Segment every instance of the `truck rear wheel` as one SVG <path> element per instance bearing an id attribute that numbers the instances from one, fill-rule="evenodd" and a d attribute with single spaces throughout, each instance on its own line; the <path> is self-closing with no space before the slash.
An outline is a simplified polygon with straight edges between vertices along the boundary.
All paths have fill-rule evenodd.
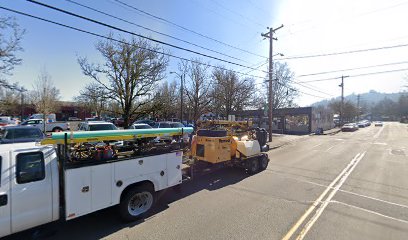
<path id="1" fill-rule="evenodd" d="M 267 156 L 265 155 L 261 155 L 259 158 L 260 171 L 262 171 L 266 169 L 268 165 L 269 161 Z"/>
<path id="2" fill-rule="evenodd" d="M 255 174 L 259 171 L 260 167 L 260 164 L 258 158 L 254 158 L 249 160 L 248 161 L 248 170 L 249 174 Z"/>
<path id="3" fill-rule="evenodd" d="M 155 201 L 155 195 L 153 191 L 146 187 L 135 187 L 127 192 L 122 199 L 120 203 L 120 214 L 124 221 L 132 221 L 143 218 L 145 216 L 149 213 L 153 206 Z"/>
<path id="4" fill-rule="evenodd" d="M 63 130 L 59 127 L 55 127 L 52 131 L 53 132 L 60 132 Z"/>

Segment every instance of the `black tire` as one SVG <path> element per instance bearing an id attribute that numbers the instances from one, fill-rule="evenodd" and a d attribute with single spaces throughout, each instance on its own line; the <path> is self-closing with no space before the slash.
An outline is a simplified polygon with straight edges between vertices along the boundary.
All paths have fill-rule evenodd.
<path id="1" fill-rule="evenodd" d="M 252 175 L 252 174 L 256 174 L 259 171 L 260 167 L 258 158 L 254 158 L 249 160 L 248 161 L 248 173 Z"/>
<path id="2" fill-rule="evenodd" d="M 261 155 L 259 158 L 259 165 L 260 171 L 262 171 L 266 169 L 268 165 L 269 161 L 268 157 L 266 156 L 268 155 Z"/>
<path id="3" fill-rule="evenodd" d="M 147 216 L 152 209 L 155 203 L 156 199 L 155 192 L 149 188 L 145 186 L 138 186 L 140 187 L 135 187 L 128 191 L 122 198 L 120 203 L 119 208 L 120 215 L 123 220 L 128 222 L 137 220 L 142 219 Z"/>
<path id="4" fill-rule="evenodd" d="M 183 189 L 182 185 L 184 184 L 179 184 L 172 187 L 172 188 L 175 193 L 179 194 L 183 193 Z"/>
<path id="5" fill-rule="evenodd" d="M 52 132 L 61 132 L 62 130 L 62 129 L 58 127 L 54 127 L 56 128 L 53 128 Z"/>

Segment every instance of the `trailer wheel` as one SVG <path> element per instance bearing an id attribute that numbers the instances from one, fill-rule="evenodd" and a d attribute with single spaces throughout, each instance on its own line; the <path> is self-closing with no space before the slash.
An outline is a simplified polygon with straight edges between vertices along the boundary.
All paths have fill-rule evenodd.
<path id="1" fill-rule="evenodd" d="M 248 161 L 248 170 L 249 174 L 254 174 L 258 172 L 260 168 L 260 166 L 258 158 L 254 158 L 249 160 Z"/>
<path id="2" fill-rule="evenodd" d="M 120 203 L 120 214 L 124 221 L 133 221 L 142 218 L 147 215 L 152 208 L 154 204 L 155 200 L 155 195 L 153 191 L 146 187 L 143 186 L 139 187 L 135 187 L 126 193 L 122 199 Z"/>
<path id="3" fill-rule="evenodd" d="M 266 169 L 268 165 L 269 161 L 267 156 L 265 155 L 261 155 L 259 158 L 260 171 L 262 171 Z"/>

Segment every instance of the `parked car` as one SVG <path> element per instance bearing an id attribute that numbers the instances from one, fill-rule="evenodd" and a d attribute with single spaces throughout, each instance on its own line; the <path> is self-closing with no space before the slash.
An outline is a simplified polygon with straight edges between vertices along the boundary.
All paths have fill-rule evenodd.
<path id="1" fill-rule="evenodd" d="M 80 123 L 78 127 L 78 131 L 93 131 L 114 130 L 118 130 L 118 129 L 113 123 L 102 121 L 87 121 L 89 122 L 84 122 Z M 123 146 L 123 141 L 108 141 L 111 145 L 122 146 Z"/>
<path id="2" fill-rule="evenodd" d="M 100 119 L 96 117 L 91 117 L 93 118 L 86 118 L 83 120 L 88 121 L 99 121 Z"/>
<path id="3" fill-rule="evenodd" d="M 348 124 L 344 124 L 341 129 L 343 132 L 350 131 L 354 131 L 358 130 L 358 125 L 355 123 L 346 123 Z"/>
<path id="4" fill-rule="evenodd" d="M 186 127 L 180 122 L 173 122 L 170 124 L 172 128 L 181 128 Z"/>
<path id="5" fill-rule="evenodd" d="M 120 127 L 124 127 L 124 119 L 122 118 L 112 118 L 111 121 L 115 126 Z"/>
<path id="6" fill-rule="evenodd" d="M 172 128 L 182 128 L 186 127 L 185 125 L 180 122 L 173 122 L 170 124 Z M 184 134 L 183 135 L 183 141 L 185 142 L 189 142 L 189 135 L 190 134 L 186 133 Z M 175 139 L 178 140 L 178 138 Z"/>
<path id="7" fill-rule="evenodd" d="M 145 123 L 136 123 L 132 124 L 129 128 L 130 129 L 149 129 L 153 128 L 149 125 Z"/>
<path id="8" fill-rule="evenodd" d="M 171 122 L 166 121 L 162 122 L 156 122 L 153 127 L 154 128 L 172 128 L 171 124 L 173 123 Z M 174 139 L 170 136 L 160 136 L 162 137 L 158 137 L 157 136 L 156 141 L 171 141 Z"/>
<path id="9" fill-rule="evenodd" d="M 5 119 L 0 119 L 0 127 L 3 126 L 7 126 L 16 124 L 13 122 L 13 121 Z"/>
<path id="10" fill-rule="evenodd" d="M 142 123 L 147 124 L 153 127 L 154 126 L 156 122 L 152 120 L 146 119 L 142 119 L 144 120 L 138 120 L 133 123 L 136 124 Z"/>
<path id="11" fill-rule="evenodd" d="M 383 122 L 379 121 L 375 121 L 377 122 L 374 122 L 374 126 L 377 126 L 375 127 L 379 126 L 383 126 Z"/>
<path id="12" fill-rule="evenodd" d="M 166 121 L 162 122 L 157 122 L 154 124 L 155 125 L 151 127 L 155 128 L 172 128 L 171 125 L 172 122 L 169 122 Z"/>
<path id="13" fill-rule="evenodd" d="M 168 121 L 173 122 L 180 122 L 180 119 L 176 118 L 172 118 Z"/>
<path id="14" fill-rule="evenodd" d="M 7 127 L 2 127 L 0 130 L 0 144 L 14 143 L 31 142 L 35 142 L 37 141 L 45 138 L 45 136 L 41 130 L 39 128 L 31 126 L 5 126 Z"/>
<path id="15" fill-rule="evenodd" d="M 363 128 L 367 127 L 367 123 L 363 121 L 358 122 L 357 124 L 359 128 Z"/>
<path id="16" fill-rule="evenodd" d="M 45 131 L 48 132 L 56 132 L 65 131 L 70 129 L 68 123 L 64 122 L 47 122 L 45 125 Z M 44 126 L 43 123 L 43 119 L 30 119 L 20 124 L 23 126 L 31 126 L 39 128 L 41 130 L 43 130 Z"/>
<path id="17" fill-rule="evenodd" d="M 78 131 L 92 131 L 109 130 L 118 130 L 118 128 L 112 123 L 101 121 L 90 121 L 86 122 L 83 122 L 79 124 Z"/>
<path id="18" fill-rule="evenodd" d="M 68 121 L 81 121 L 81 119 L 76 117 L 70 117 L 69 116 Z"/>

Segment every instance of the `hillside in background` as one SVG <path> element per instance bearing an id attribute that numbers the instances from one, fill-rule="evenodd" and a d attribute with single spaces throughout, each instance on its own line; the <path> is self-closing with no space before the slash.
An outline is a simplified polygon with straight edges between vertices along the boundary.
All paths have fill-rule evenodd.
<path id="1" fill-rule="evenodd" d="M 372 90 L 371 89 L 368 93 L 364 93 L 360 94 L 360 103 L 361 105 L 372 106 L 376 104 L 385 98 L 391 100 L 395 102 L 397 102 L 399 98 L 402 94 L 407 94 L 407 92 L 391 93 L 383 93 Z M 337 100 L 341 100 L 341 99 L 340 95 L 339 97 L 333 98 L 329 100 L 324 100 L 311 104 L 311 106 L 326 106 L 332 101 Z M 346 96 L 345 97 L 345 101 L 349 101 L 355 104 L 357 104 L 358 98 L 358 94 L 353 94 Z"/>

